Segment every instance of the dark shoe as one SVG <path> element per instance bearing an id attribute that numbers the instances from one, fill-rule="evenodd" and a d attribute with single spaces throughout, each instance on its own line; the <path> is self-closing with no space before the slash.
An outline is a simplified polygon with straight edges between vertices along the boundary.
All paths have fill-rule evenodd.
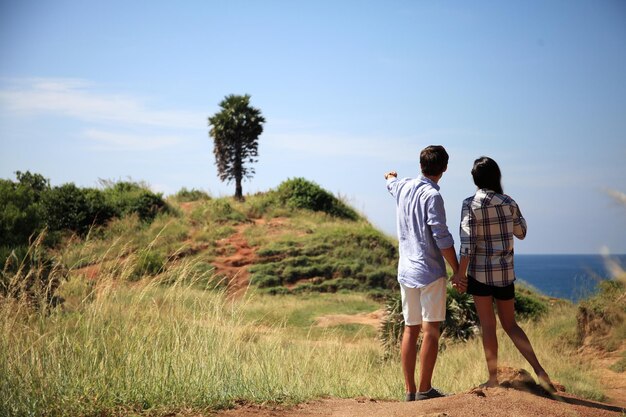
<path id="1" fill-rule="evenodd" d="M 428 391 L 426 392 L 418 392 L 416 395 L 415 400 L 419 401 L 421 400 L 425 400 L 435 398 L 445 397 L 447 395 L 433 387 Z"/>
<path id="2" fill-rule="evenodd" d="M 415 401 L 416 399 L 416 393 L 406 393 L 405 401 L 409 402 L 411 401 Z"/>

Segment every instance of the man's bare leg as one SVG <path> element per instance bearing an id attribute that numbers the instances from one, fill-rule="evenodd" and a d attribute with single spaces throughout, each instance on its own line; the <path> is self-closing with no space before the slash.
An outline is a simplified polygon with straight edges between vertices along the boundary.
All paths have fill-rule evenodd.
<path id="1" fill-rule="evenodd" d="M 401 361 L 405 379 L 405 387 L 407 393 L 416 393 L 415 371 L 417 356 L 417 343 L 419 335 L 421 329 L 421 325 L 415 325 L 413 326 L 405 326 L 402 340 L 401 351 Z"/>
<path id="2" fill-rule="evenodd" d="M 440 335 L 440 322 L 428 322 L 424 321 L 422 325 L 424 333 L 420 353 L 420 375 L 419 392 L 428 392 L 432 387 L 432 377 L 437 358 L 438 350 L 438 343 Z"/>

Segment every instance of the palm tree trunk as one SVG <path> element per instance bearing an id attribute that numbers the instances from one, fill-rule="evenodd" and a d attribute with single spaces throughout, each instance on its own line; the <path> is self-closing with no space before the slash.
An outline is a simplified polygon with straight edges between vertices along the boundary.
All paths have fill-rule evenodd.
<path id="1" fill-rule="evenodd" d="M 236 190 L 234 198 L 237 200 L 242 201 L 244 200 L 242 193 L 242 186 L 241 184 L 242 180 L 241 175 L 238 175 L 236 178 Z"/>

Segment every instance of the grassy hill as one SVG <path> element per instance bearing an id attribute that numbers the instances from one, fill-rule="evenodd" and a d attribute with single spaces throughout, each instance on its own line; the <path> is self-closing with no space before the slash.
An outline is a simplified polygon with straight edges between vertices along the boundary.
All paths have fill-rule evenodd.
<path id="1" fill-rule="evenodd" d="M 392 333 L 398 324 L 389 295 L 395 294 L 396 244 L 348 206 L 318 186 L 302 179 L 292 179 L 265 193 L 248 196 L 245 202 L 211 197 L 201 192 L 184 190 L 166 200 L 166 208 L 147 221 L 132 211 L 82 233 L 61 233 L 60 243 L 45 248 L 43 239 L 31 246 L 26 256 L 30 261 L 5 270 L 3 279 L 8 289 L 0 300 L 0 415 L 158 415 L 183 411 L 191 414 L 220 409 L 242 402 L 291 404 L 319 397 L 401 399 L 404 388 Z M 577 320 L 578 307 L 521 290 L 518 308 L 531 320 L 524 325 L 544 366 L 568 391 L 588 398 L 603 399 L 603 392 L 591 361 L 582 360 L 576 352 L 581 343 Z M 468 299 L 450 293 L 449 314 L 459 319 L 454 329 L 464 336 L 449 338 L 438 360 L 434 383 L 448 392 L 463 392 L 480 383 L 486 374 L 481 343 L 458 324 L 467 319 Z M 531 370 L 502 333 L 501 364 Z M 381 344 L 378 323 L 386 308 L 392 315 L 387 315 L 387 345 Z M 36 299 L 53 290 L 57 306 Z M 602 301 L 593 301 L 594 321 L 609 315 L 598 313 Z M 549 314 L 530 314 L 546 308 Z M 610 293 L 619 302 L 619 290 Z M 617 320 L 612 307 L 610 320 Z"/>

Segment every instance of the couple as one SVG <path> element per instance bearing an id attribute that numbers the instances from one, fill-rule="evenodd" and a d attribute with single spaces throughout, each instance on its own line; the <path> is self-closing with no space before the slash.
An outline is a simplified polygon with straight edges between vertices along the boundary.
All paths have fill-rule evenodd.
<path id="1" fill-rule="evenodd" d="M 401 360 L 405 379 L 406 401 L 422 400 L 444 396 L 440 391 L 431 386 L 431 380 L 437 356 L 441 322 L 445 320 L 446 304 L 446 272 L 444 257 L 453 270 L 452 286 L 461 292 L 465 291 L 473 296 L 480 323 L 489 379 L 480 386 L 489 387 L 497 386 L 497 356 L 496 319 L 493 307 L 493 298 L 496 302 L 497 312 L 502 326 L 517 348 L 533 368 L 541 385 L 545 388 L 554 391 L 548 375 L 540 364 L 528 338 L 515 321 L 514 303 L 513 236 L 523 239 L 526 234 L 526 223 L 515 201 L 503 193 L 500 181 L 501 173 L 495 161 L 487 157 L 477 158 L 471 171 L 477 190 L 475 195 L 464 200 L 462 205 L 460 263 L 457 259 L 453 239 L 447 228 L 443 199 L 439 193 L 439 182 L 447 168 L 449 155 L 442 146 L 429 146 L 420 152 L 421 177 L 398 179 L 395 171 L 386 173 L 387 189 L 396 200 L 399 249 L 398 279 L 401 289 L 402 307 L 405 324 L 401 348 Z M 420 374 L 419 387 L 415 381 L 417 342 L 420 331 L 424 331 L 420 354 Z"/>

